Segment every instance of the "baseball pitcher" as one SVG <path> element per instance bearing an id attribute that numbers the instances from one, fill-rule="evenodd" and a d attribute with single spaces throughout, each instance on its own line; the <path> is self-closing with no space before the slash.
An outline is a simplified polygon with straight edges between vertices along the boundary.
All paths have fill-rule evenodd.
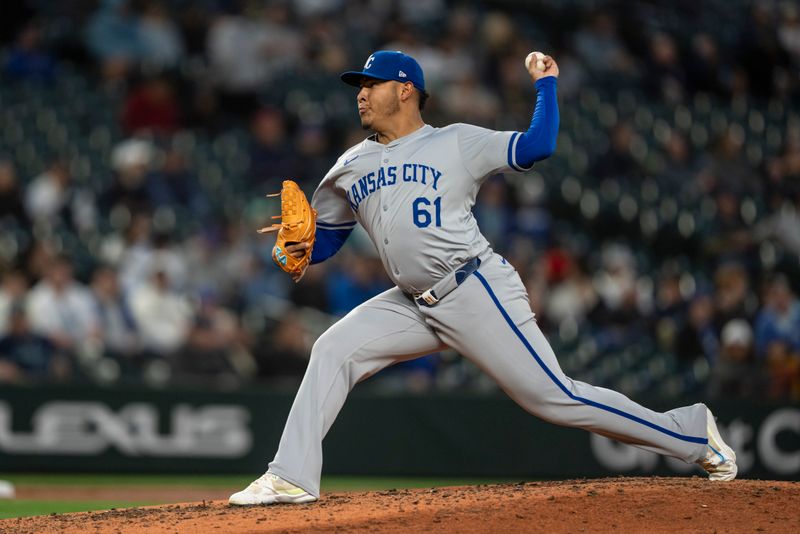
<path id="1" fill-rule="evenodd" d="M 283 218 L 274 255 L 277 263 L 299 280 L 309 263 L 319 263 L 335 254 L 358 223 L 368 232 L 395 287 L 362 304 L 326 331 L 313 346 L 310 362 L 290 412 L 276 455 L 264 475 L 228 500 L 233 505 L 310 502 L 319 498 L 323 440 L 354 385 L 390 365 L 451 347 L 489 374 L 510 397 L 532 414 L 555 424 L 581 428 L 651 451 L 701 464 L 712 480 L 733 480 L 737 473 L 735 452 L 723 442 L 710 411 L 701 403 L 661 413 L 652 411 L 613 391 L 573 380 L 563 373 L 551 347 L 536 324 L 525 287 L 513 266 L 490 248 L 471 212 L 478 191 L 486 177 L 499 172 L 524 172 L 554 152 L 559 124 L 557 97 L 558 66 L 552 57 L 534 52 L 524 61 L 538 92 L 531 124 L 526 132 L 494 131 L 462 123 L 437 129 L 424 123 L 421 113 L 427 98 L 423 73 L 416 60 L 400 52 L 382 51 L 370 55 L 362 70 L 342 73 L 341 80 L 358 88 L 357 107 L 362 126 L 375 133 L 344 153 L 320 182 L 309 208 L 286 183 L 282 201 Z M 315 223 L 315 230 L 302 238 L 292 238 Z"/>

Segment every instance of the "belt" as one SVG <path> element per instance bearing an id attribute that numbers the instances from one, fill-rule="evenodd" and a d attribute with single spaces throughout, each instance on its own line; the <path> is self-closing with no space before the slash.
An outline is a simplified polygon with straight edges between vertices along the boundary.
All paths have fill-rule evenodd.
<path id="1" fill-rule="evenodd" d="M 418 305 L 428 307 L 433 307 L 443 298 L 461 284 L 473 273 L 479 268 L 481 261 L 477 256 L 469 260 L 434 284 L 431 288 L 421 293 L 409 295 Z"/>

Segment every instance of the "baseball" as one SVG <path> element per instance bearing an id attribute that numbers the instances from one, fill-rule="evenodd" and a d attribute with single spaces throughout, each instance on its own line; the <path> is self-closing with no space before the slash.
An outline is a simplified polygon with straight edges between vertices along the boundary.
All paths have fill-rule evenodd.
<path id="1" fill-rule="evenodd" d="M 545 70 L 545 65 L 543 60 L 545 56 L 543 53 L 536 51 L 529 53 L 525 60 L 525 66 L 527 70 L 530 70 L 530 65 L 535 57 L 536 63 L 536 69 L 541 70 Z"/>

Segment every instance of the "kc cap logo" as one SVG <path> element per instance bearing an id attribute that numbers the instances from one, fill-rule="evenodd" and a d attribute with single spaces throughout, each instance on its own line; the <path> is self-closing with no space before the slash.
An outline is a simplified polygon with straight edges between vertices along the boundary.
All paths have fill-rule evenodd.
<path id="1" fill-rule="evenodd" d="M 362 71 L 349 71 L 342 74 L 341 78 L 345 83 L 359 88 L 365 78 L 389 81 L 397 81 L 403 83 L 410 82 L 421 91 L 425 91 L 425 86 L 423 72 L 420 66 L 415 59 L 399 51 L 377 51 L 370 55 L 366 61 Z"/>

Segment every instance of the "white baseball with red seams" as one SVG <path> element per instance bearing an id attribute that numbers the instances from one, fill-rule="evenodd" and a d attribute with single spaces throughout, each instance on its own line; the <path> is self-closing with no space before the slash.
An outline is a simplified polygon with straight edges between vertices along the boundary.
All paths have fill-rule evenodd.
<path id="1" fill-rule="evenodd" d="M 536 62 L 535 65 L 538 70 L 543 71 L 545 70 L 545 66 L 544 61 L 545 56 L 543 53 L 536 51 L 529 53 L 525 60 L 525 64 L 526 70 L 530 70 L 530 65 L 534 58 Z"/>

